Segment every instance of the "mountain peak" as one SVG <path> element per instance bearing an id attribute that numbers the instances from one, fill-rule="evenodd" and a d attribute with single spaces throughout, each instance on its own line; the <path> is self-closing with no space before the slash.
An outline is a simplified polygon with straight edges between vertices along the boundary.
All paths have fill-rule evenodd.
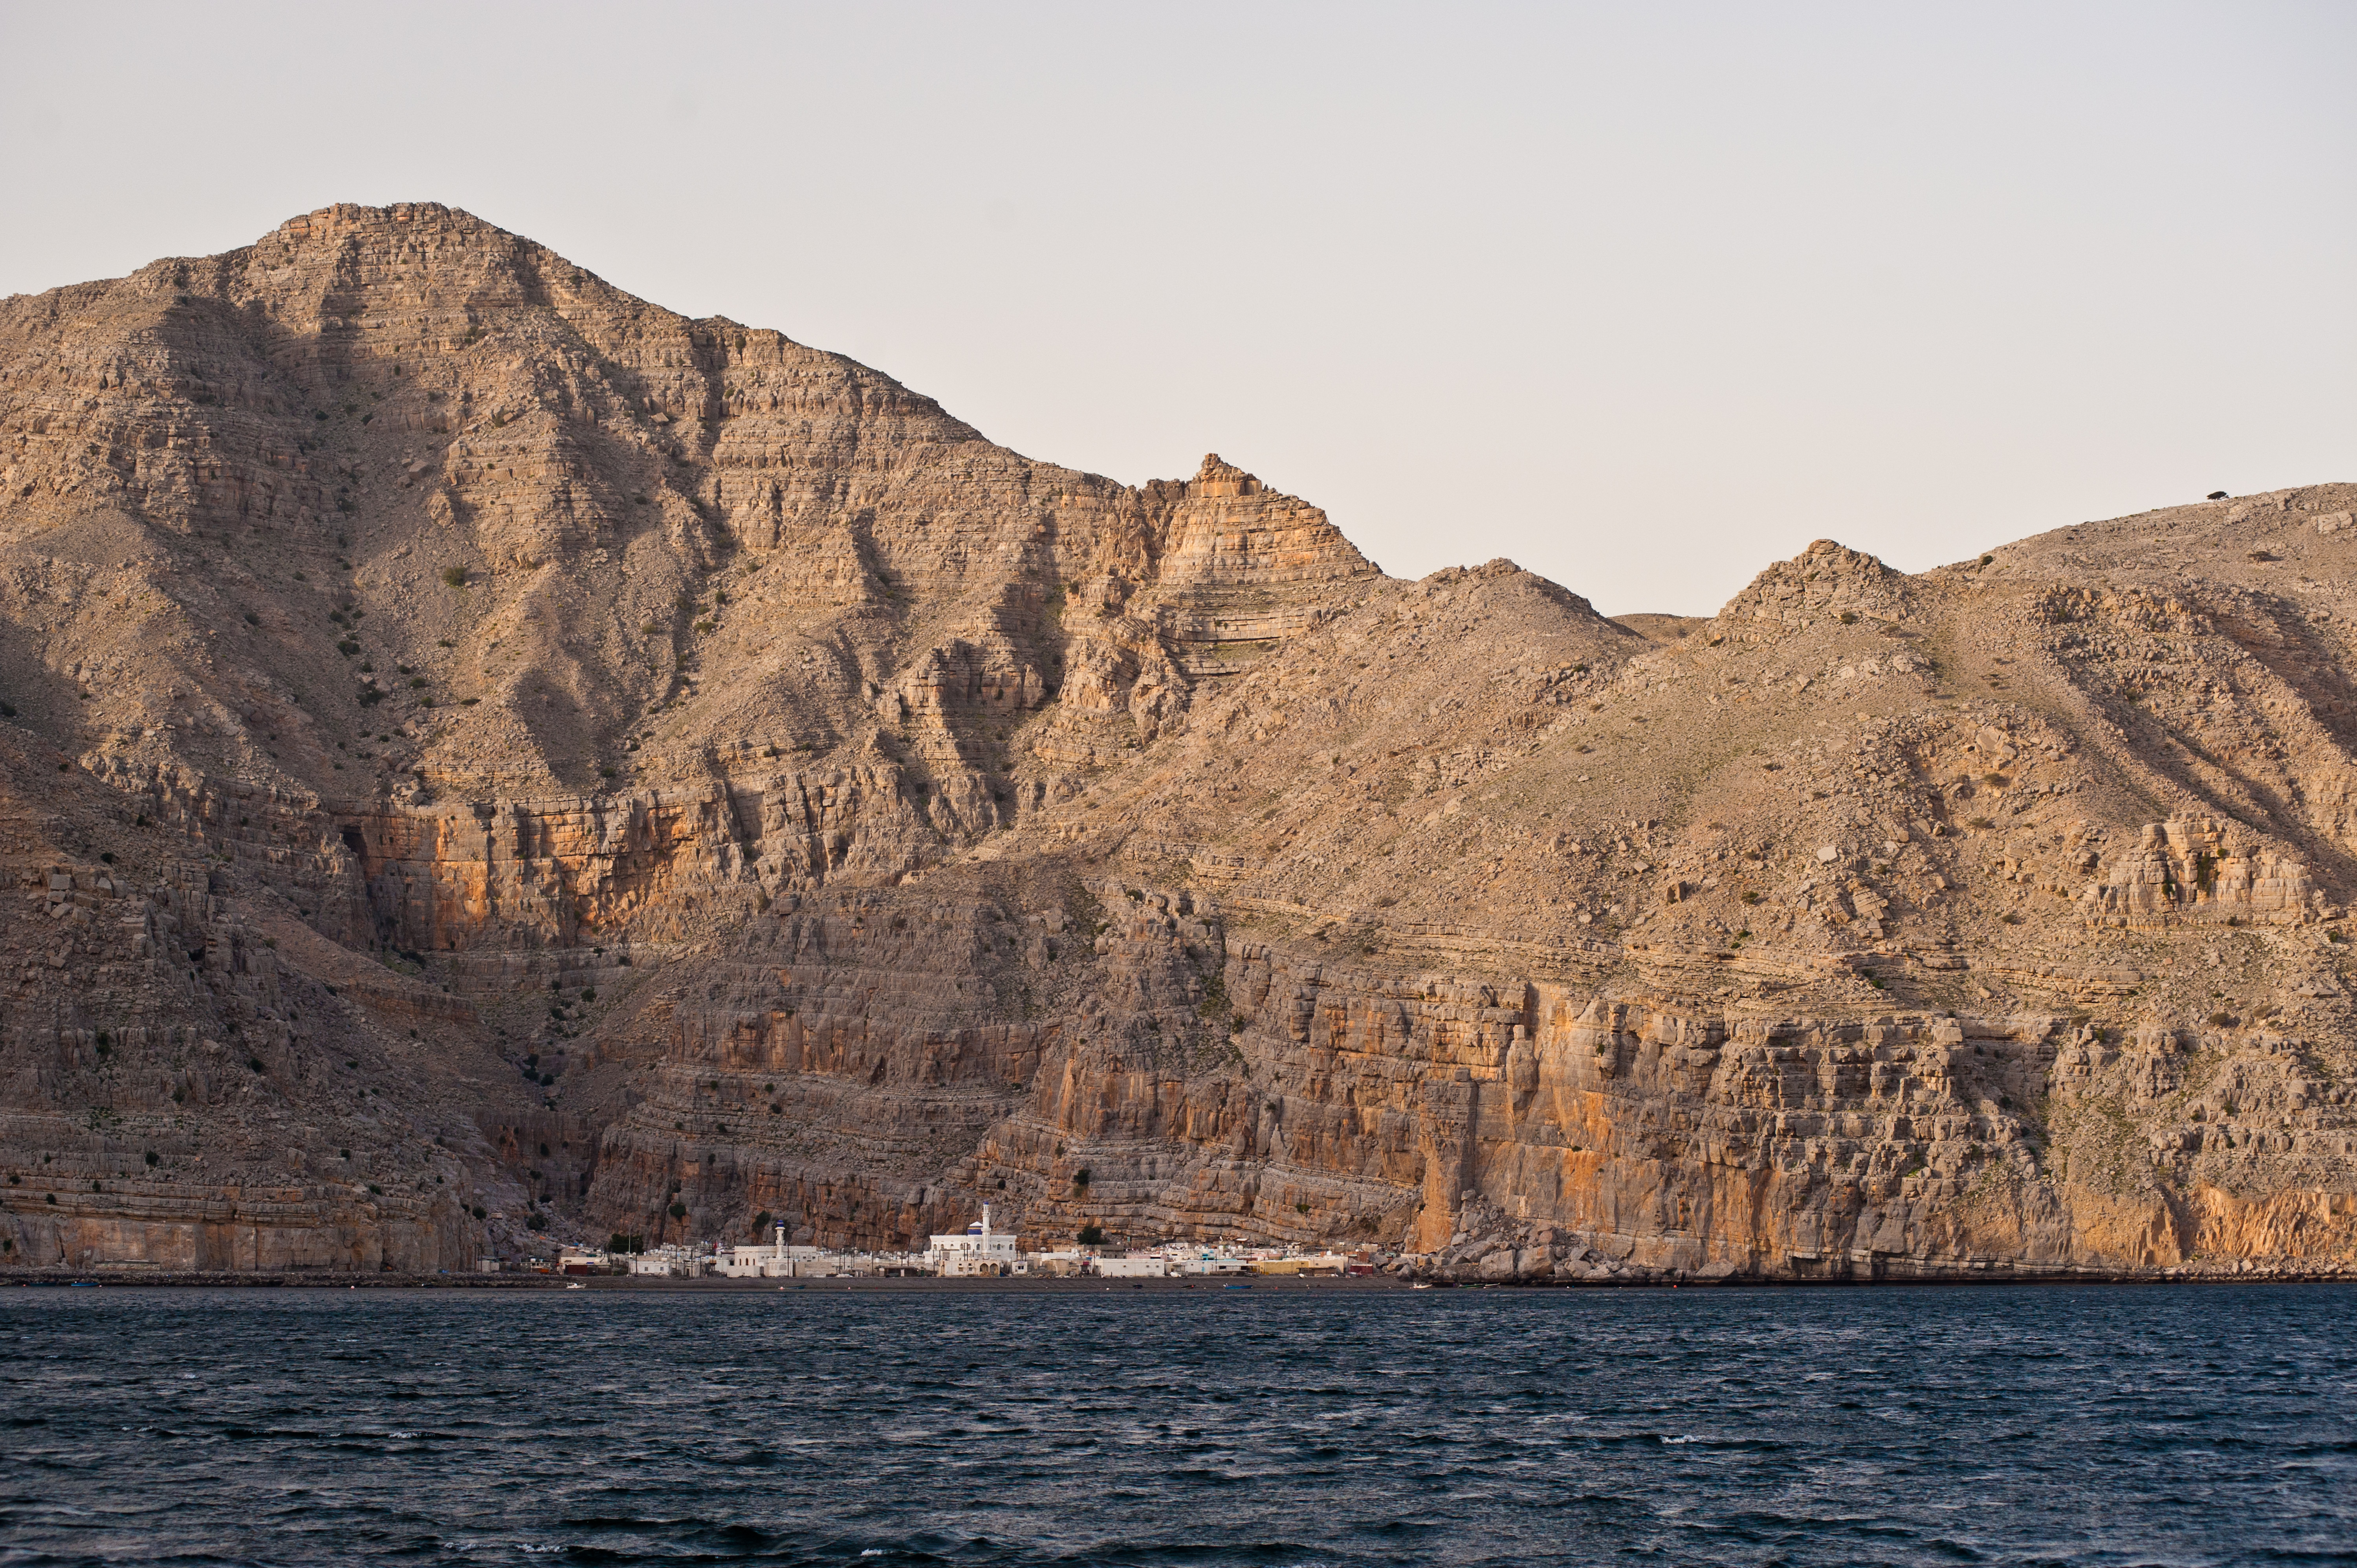
<path id="1" fill-rule="evenodd" d="M 1215 453 L 1204 456 L 1196 477 L 1189 482 L 1188 494 L 1195 499 L 1212 499 L 1247 496 L 1258 493 L 1264 488 L 1256 477 L 1222 460 Z"/>

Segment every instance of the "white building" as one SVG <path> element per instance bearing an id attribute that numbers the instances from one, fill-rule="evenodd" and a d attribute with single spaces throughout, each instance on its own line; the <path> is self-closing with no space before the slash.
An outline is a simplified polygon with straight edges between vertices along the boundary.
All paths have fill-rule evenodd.
<path id="1" fill-rule="evenodd" d="M 1239 1254 L 1205 1252 L 1193 1256 L 1178 1256 L 1172 1260 L 1177 1273 L 1192 1275 L 1243 1274 L 1251 1271 L 1250 1261 Z"/>
<path id="2" fill-rule="evenodd" d="M 1178 1271 L 1175 1261 L 1157 1256 L 1135 1256 L 1121 1257 L 1101 1256 L 1094 1260 L 1093 1268 L 1096 1274 L 1103 1278 L 1166 1278 Z"/>
<path id="3" fill-rule="evenodd" d="M 666 1245 L 653 1251 L 629 1255 L 627 1262 L 630 1274 L 639 1276 L 693 1278 L 701 1273 L 707 1260 L 687 1249 Z"/>
<path id="4" fill-rule="evenodd" d="M 968 1226 L 963 1234 L 931 1235 L 925 1259 L 928 1267 L 947 1277 L 1017 1273 L 1019 1262 L 1015 1233 L 993 1232 L 990 1222 L 990 1207 L 985 1204 L 982 1220 Z"/>
<path id="5" fill-rule="evenodd" d="M 793 1277 L 797 1273 L 797 1263 L 806 1263 L 820 1257 L 820 1250 L 814 1247 L 789 1247 L 785 1240 L 785 1229 L 781 1224 L 774 1229 L 775 1244 L 737 1245 L 714 1260 L 714 1272 L 725 1277 Z M 818 1272 L 810 1268 L 798 1271 L 806 1273 Z"/>

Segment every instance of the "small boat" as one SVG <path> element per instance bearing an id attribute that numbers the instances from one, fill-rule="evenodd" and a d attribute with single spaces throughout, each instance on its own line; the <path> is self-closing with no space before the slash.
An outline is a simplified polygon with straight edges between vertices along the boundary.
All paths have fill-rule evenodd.
<path id="1" fill-rule="evenodd" d="M 1249 1290 L 1254 1287 L 1248 1283 L 1225 1283 L 1222 1288 L 1225 1290 Z"/>
<path id="2" fill-rule="evenodd" d="M 1418 1281 L 1412 1283 L 1410 1287 L 1412 1290 L 1422 1291 L 1433 1289 L 1433 1285 L 1428 1282 Z"/>
<path id="3" fill-rule="evenodd" d="M 569 1290 L 585 1290 L 587 1286 L 579 1283 L 570 1283 L 565 1287 Z"/>

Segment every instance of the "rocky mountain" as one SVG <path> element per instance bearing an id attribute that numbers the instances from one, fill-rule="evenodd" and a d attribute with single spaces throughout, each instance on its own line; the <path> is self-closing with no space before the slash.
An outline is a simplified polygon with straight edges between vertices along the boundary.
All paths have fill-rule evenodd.
<path id="1" fill-rule="evenodd" d="M 1213 456 L 1191 478 L 1130 487 L 1011 453 L 885 375 L 764 329 L 673 316 L 466 213 L 424 205 L 322 209 L 232 252 L 0 304 L 0 849 L 18 892 L 0 911 L 0 1265 L 446 1269 L 558 1237 L 742 1238 L 771 1218 L 829 1244 L 899 1245 L 994 1203 L 1037 1240 L 1077 1232 L 1381 1243 L 1426 1271 L 1486 1278 L 1883 1277 L 2047 1272 L 2339 1270 L 2357 1261 L 2357 1045 L 2343 910 L 2357 885 L 2354 486 L 2324 485 L 2068 527 L 1914 577 L 1830 542 L 1771 566 L 1714 618 L 1605 617 L 1511 563 L 1389 579 L 1317 509 Z"/>

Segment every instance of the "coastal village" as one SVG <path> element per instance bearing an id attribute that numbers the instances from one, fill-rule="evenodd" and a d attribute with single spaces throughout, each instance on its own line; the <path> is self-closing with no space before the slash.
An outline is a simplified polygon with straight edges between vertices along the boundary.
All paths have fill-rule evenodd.
<path id="1" fill-rule="evenodd" d="M 673 1244 L 632 1251 L 628 1238 L 617 1237 L 607 1248 L 565 1247 L 552 1256 L 517 1261 L 481 1259 L 479 1272 L 671 1278 L 794 1279 L 866 1277 L 1169 1279 L 1189 1277 L 1369 1277 L 1383 1261 L 1372 1251 L 1308 1253 L 1291 1249 L 1178 1242 L 1132 1249 L 1075 1245 L 1040 1251 L 1024 1251 L 1016 1232 L 996 1230 L 986 1205 L 982 1218 L 957 1233 L 931 1235 L 924 1251 L 847 1252 L 788 1243 L 784 1227 L 775 1227 L 771 1242 L 698 1247 Z"/>

